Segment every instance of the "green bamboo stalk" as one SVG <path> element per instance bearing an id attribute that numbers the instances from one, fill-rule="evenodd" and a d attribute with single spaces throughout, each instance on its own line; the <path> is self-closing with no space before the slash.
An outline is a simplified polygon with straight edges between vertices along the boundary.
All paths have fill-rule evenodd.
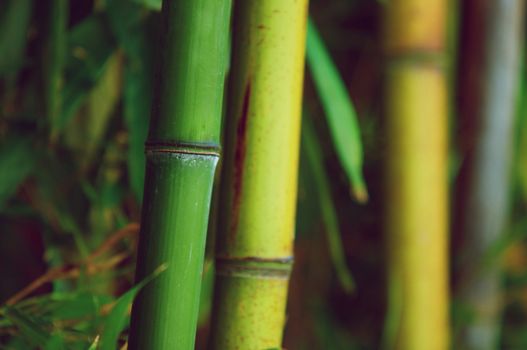
<path id="1" fill-rule="evenodd" d="M 233 59 L 227 113 L 226 146 L 226 159 L 223 165 L 222 204 L 217 241 L 215 294 L 210 346 L 219 350 L 242 349 L 246 350 L 276 348 L 281 346 L 284 325 L 288 283 L 292 262 L 296 199 L 298 158 L 300 141 L 300 122 L 307 11 L 307 0 L 294 1 L 274 0 L 245 0 L 236 2 L 234 20 Z"/>
<path id="2" fill-rule="evenodd" d="M 168 270 L 141 291 L 133 305 L 129 349 L 194 349 L 205 242 L 213 180 L 216 165 L 219 155 L 219 140 L 230 12 L 230 0 L 164 0 L 162 11 L 163 16 L 160 66 L 146 151 L 146 174 L 138 262 L 136 276 L 138 282 L 152 273 L 158 266 L 166 264 Z"/>
<path id="3" fill-rule="evenodd" d="M 458 219 L 456 223 L 462 242 L 458 295 L 460 300 L 471 312 L 473 317 L 463 331 L 459 346 L 464 349 L 492 350 L 498 347 L 503 296 L 501 290 L 501 268 L 499 263 L 483 266 L 488 254 L 501 240 L 505 233 L 509 200 L 515 122 L 524 29 L 525 2 L 521 0 L 509 1 L 498 0 L 489 2 L 465 1 L 463 9 L 463 31 L 461 71 L 467 72 L 460 81 L 460 117 L 463 128 L 463 138 L 462 142 L 464 161 L 458 185 Z"/>
<path id="4" fill-rule="evenodd" d="M 44 76 L 44 86 L 43 91 L 44 95 L 45 113 L 51 126 L 51 130 L 50 139 L 54 142 L 58 135 L 58 122 L 60 117 L 62 101 L 61 96 L 61 91 L 63 83 L 63 72 L 66 55 L 67 37 L 67 30 L 69 7 L 69 0 L 51 0 L 49 6 L 49 15 L 47 21 L 47 33 L 45 41 L 43 70 Z"/>

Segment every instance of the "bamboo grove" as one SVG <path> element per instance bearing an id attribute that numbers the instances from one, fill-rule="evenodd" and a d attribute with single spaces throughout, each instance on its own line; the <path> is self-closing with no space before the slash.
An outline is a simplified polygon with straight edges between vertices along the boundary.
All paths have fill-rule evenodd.
<path id="1" fill-rule="evenodd" d="M 523 0 L 352 0 L 5 0 L 0 3 L 0 273 L 0 347 L 8 349 L 258 350 L 284 349 L 483 350 L 527 348 L 527 114 L 526 7 Z"/>

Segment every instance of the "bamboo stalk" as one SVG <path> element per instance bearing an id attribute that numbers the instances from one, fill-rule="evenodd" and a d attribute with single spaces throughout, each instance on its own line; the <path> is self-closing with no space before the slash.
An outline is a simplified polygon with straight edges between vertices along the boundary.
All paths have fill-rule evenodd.
<path id="1" fill-rule="evenodd" d="M 51 131 L 50 138 L 53 143 L 58 136 L 58 121 L 60 117 L 62 101 L 61 96 L 61 91 L 63 83 L 63 71 L 66 57 L 67 35 L 67 29 L 69 14 L 69 0 L 50 0 L 49 7 L 49 16 L 47 22 L 47 33 L 45 41 L 44 54 L 43 71 L 44 89 L 43 89 L 45 109 L 45 113 L 51 126 Z"/>
<path id="2" fill-rule="evenodd" d="M 302 89 L 307 13 L 307 0 L 294 1 L 274 0 L 248 0 L 237 2 L 235 7 L 232 75 L 228 108 L 226 137 L 227 143 L 222 192 L 222 213 L 220 217 L 216 256 L 217 268 L 212 330 L 210 345 L 214 349 L 263 349 L 281 346 L 283 332 L 288 283 L 292 263 L 300 131 L 301 95 Z"/>
<path id="3" fill-rule="evenodd" d="M 460 114 L 464 137 L 462 141 L 464 161 L 458 185 L 459 192 L 456 223 L 462 243 L 458 292 L 460 300 L 474 316 L 463 331 L 460 344 L 463 349 L 496 349 L 498 345 L 503 297 L 501 291 L 501 265 L 484 266 L 484 261 L 493 247 L 498 243 L 505 232 L 508 210 L 515 120 L 524 29 L 525 2 L 521 0 L 497 0 L 483 3 L 479 1 L 465 1 L 463 9 L 463 27 L 461 71 L 465 72 L 460 82 Z"/>
<path id="4" fill-rule="evenodd" d="M 161 59 L 148 139 L 146 146 L 146 173 L 137 272 L 138 281 L 149 275 L 162 264 L 167 264 L 168 270 L 153 281 L 141 291 L 133 305 L 129 349 L 194 349 L 205 242 L 214 172 L 219 155 L 219 138 L 227 53 L 228 28 L 230 15 L 230 0 L 164 0 L 163 7 Z"/>
<path id="5" fill-rule="evenodd" d="M 397 0 L 386 3 L 385 24 L 385 51 L 387 63 L 385 82 L 387 155 L 386 164 L 386 227 L 388 258 L 388 318 L 391 323 L 388 327 L 384 346 L 391 349 L 419 350 L 447 349 L 449 345 L 448 307 L 447 218 L 447 97 L 445 67 L 445 34 L 447 0 Z"/>

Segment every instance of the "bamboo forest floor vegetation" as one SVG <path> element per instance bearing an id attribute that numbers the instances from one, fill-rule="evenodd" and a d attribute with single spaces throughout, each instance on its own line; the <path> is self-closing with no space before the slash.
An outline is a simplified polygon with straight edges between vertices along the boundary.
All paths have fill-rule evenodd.
<path id="1" fill-rule="evenodd" d="M 212 338 L 219 350 L 230 332 L 251 336 L 255 325 L 234 317 L 252 300 L 235 290 L 244 284 L 234 258 L 249 258 L 243 265 L 261 273 L 253 288 L 273 284 L 265 273 L 283 277 L 280 303 L 273 324 L 256 323 L 258 334 L 269 336 L 262 347 L 296 349 L 429 349 L 415 334 L 423 334 L 432 321 L 449 326 L 435 332 L 434 345 L 474 348 L 472 334 L 483 332 L 490 349 L 527 349 L 527 126 L 527 68 L 524 51 L 525 31 L 524 11 L 499 7 L 521 5 L 521 1 L 495 1 L 496 10 L 484 12 L 477 0 L 466 1 L 459 9 L 454 1 L 309 0 L 308 20 L 305 2 L 282 0 L 270 1 L 234 0 L 231 14 L 229 0 L 178 1 L 143 0 L 3 0 L 0 6 L 0 349 L 85 349 L 162 348 L 160 334 L 186 349 L 208 349 Z M 233 210 L 225 193 L 241 184 L 236 230 L 222 228 Z M 495 305 L 491 313 L 484 313 L 475 291 L 482 282 Z M 422 236 L 424 226 L 444 250 L 418 249 Z M 274 221 L 289 223 L 280 240 L 270 212 L 291 215 L 296 202 L 296 216 Z M 190 168 L 183 157 L 167 155 L 171 153 L 199 153 Z M 237 172 L 231 163 L 244 156 L 246 168 Z M 276 175 L 282 170 L 289 182 L 282 190 Z M 215 175 L 213 169 L 220 139 L 222 156 Z M 246 134 L 244 146 L 236 151 L 236 135 Z M 258 221 L 261 236 L 246 236 Z M 212 189 L 212 200 L 206 247 L 205 233 Z M 293 182 L 298 149 L 298 186 Z M 264 271 L 253 261 L 266 260 Z M 182 310 L 178 315 L 166 311 L 173 307 Z M 238 122 L 245 109 L 247 124 Z M 288 93 L 295 101 L 286 108 Z M 300 71 L 305 61 L 303 87 Z M 265 201 L 265 208 L 251 207 Z"/>

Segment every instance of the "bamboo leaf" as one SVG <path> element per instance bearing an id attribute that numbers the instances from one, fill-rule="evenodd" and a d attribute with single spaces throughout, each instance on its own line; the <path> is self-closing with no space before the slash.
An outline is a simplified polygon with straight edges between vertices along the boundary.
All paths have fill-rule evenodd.
<path id="1" fill-rule="evenodd" d="M 34 198 L 37 210 L 41 213 L 43 219 L 50 225 L 58 225 L 62 232 L 71 234 L 82 256 L 86 257 L 89 253 L 88 245 L 83 236 L 83 231 L 79 223 L 80 219 L 75 214 L 76 207 L 75 204 L 81 197 L 81 191 L 63 191 L 64 183 L 70 181 L 72 172 L 72 168 L 68 163 L 60 161 L 57 157 L 52 157 L 49 153 L 36 150 L 35 160 L 39 170 L 33 174 L 36 180 L 37 188 L 36 194 Z"/>
<path id="2" fill-rule="evenodd" d="M 45 350 L 66 350 L 64 338 L 62 335 L 58 334 L 54 334 L 48 340 L 43 348 Z"/>
<path id="3" fill-rule="evenodd" d="M 0 74 L 11 73 L 19 68 L 24 61 L 24 52 L 26 44 L 27 33 L 32 7 L 32 0 L 9 0 L 0 4 Z"/>
<path id="4" fill-rule="evenodd" d="M 355 287 L 354 280 L 345 260 L 345 255 L 335 207 L 332 200 L 330 186 L 323 164 L 323 158 L 314 128 L 309 118 L 304 118 L 302 132 L 302 146 L 311 170 L 316 186 L 316 190 L 318 197 L 323 219 L 325 225 L 331 259 L 339 281 L 344 290 L 350 293 Z"/>
<path id="5" fill-rule="evenodd" d="M 89 293 L 81 293 L 69 296 L 60 301 L 55 309 L 53 310 L 52 315 L 53 319 L 55 320 L 78 319 L 89 316 L 95 316 L 99 310 L 97 310 L 96 297 Z"/>
<path id="6" fill-rule="evenodd" d="M 92 343 L 88 349 L 89 350 L 97 350 L 99 342 L 100 337 L 101 336 L 97 335 Z"/>
<path id="7" fill-rule="evenodd" d="M 335 350 L 357 350 L 364 349 L 364 344 L 359 344 L 342 328 L 325 308 L 323 304 L 319 302 L 315 302 L 313 306 L 313 311 L 316 316 L 314 320 L 313 330 L 322 344 L 324 344 L 324 348 Z"/>
<path id="8" fill-rule="evenodd" d="M 383 331 L 381 339 L 381 348 L 385 350 L 395 349 L 396 345 L 397 333 L 400 327 L 401 317 L 403 310 L 403 299 L 402 286 L 400 280 L 395 280 L 388 288 L 388 302 L 390 306 L 388 309 L 384 320 Z"/>
<path id="9" fill-rule="evenodd" d="M 110 28 L 102 15 L 98 14 L 88 18 L 73 28 L 69 36 L 69 49 L 65 71 L 65 78 L 66 84 L 63 90 L 63 108 L 55 126 L 56 130 L 61 130 L 75 113 L 103 73 L 107 63 L 111 55 L 115 48 L 115 43 L 111 34 Z"/>
<path id="10" fill-rule="evenodd" d="M 112 350 L 116 349 L 116 345 L 120 334 L 127 324 L 129 319 L 129 309 L 133 300 L 139 291 L 146 285 L 166 270 L 167 266 L 165 265 L 161 265 L 149 276 L 144 279 L 129 290 L 120 297 L 117 300 L 106 320 L 103 332 L 100 339 L 100 350 Z"/>
<path id="11" fill-rule="evenodd" d="M 154 52 L 153 44 L 148 35 L 149 31 L 148 23 L 144 21 L 144 10 L 138 5 L 121 1 L 109 0 L 107 10 L 111 28 L 119 43 L 123 48 L 127 59 L 125 68 L 123 97 L 125 122 L 129 133 L 128 170 L 132 189 L 138 200 L 142 200 L 145 164 L 144 145 L 147 135 L 150 110 L 152 99 L 153 74 L 152 69 L 152 52 Z"/>
<path id="12" fill-rule="evenodd" d="M 78 166 L 82 169 L 88 169 L 96 158 L 101 147 L 102 142 L 110 127 L 111 122 L 121 98 L 122 84 L 122 69 L 123 59 L 119 52 L 114 52 L 107 61 L 101 74 L 95 85 L 89 91 L 82 106 L 65 128 L 63 134 L 63 142 L 69 149 L 73 151 L 79 162 Z"/>
<path id="13" fill-rule="evenodd" d="M 47 344 L 50 338 L 48 333 L 42 328 L 40 324 L 36 322 L 16 308 L 14 307 L 5 307 L 5 314 L 8 319 L 15 325 L 16 325 L 22 334 L 25 340 L 34 346 L 43 346 Z"/>
<path id="14" fill-rule="evenodd" d="M 132 1 L 142 5 L 150 9 L 160 11 L 162 6 L 162 0 L 132 0 Z"/>
<path id="15" fill-rule="evenodd" d="M 352 194 L 357 201 L 364 202 L 368 199 L 367 190 L 362 173 L 363 157 L 363 150 L 357 117 L 346 88 L 313 22 L 309 19 L 308 23 L 307 46 L 307 62 L 323 107 L 325 112 L 334 146 L 343 168 L 350 182 Z"/>
<path id="16" fill-rule="evenodd" d="M 296 236 L 299 237 L 304 234 L 308 235 L 311 234 L 312 228 L 320 218 L 320 212 L 319 203 L 312 198 L 318 194 L 316 194 L 317 188 L 315 179 L 305 151 L 301 147 L 300 157 L 298 191 L 297 200 L 296 231 Z"/>
<path id="17" fill-rule="evenodd" d="M 7 200 L 16 193 L 18 187 L 27 177 L 32 171 L 34 167 L 34 156 L 29 141 L 21 138 L 10 138 L 4 143 L 0 149 L 0 172 L 0 209 L 2 208 Z"/>

